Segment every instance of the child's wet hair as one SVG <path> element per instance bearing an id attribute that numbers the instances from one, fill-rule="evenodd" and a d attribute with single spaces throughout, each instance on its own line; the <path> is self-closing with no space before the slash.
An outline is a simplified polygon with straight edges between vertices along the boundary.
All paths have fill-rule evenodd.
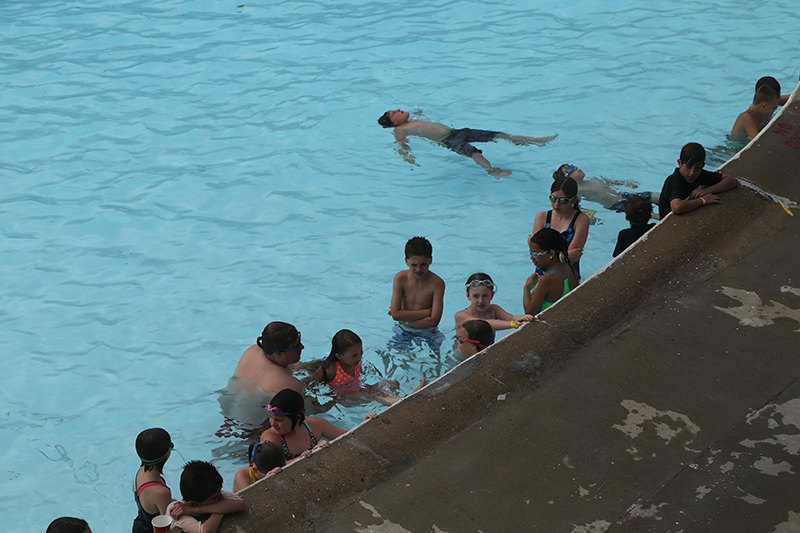
<path id="1" fill-rule="evenodd" d="M 683 165 L 692 167 L 699 164 L 704 165 L 706 157 L 706 153 L 704 148 L 701 144 L 694 142 L 690 142 L 682 148 L 679 159 Z"/>
<path id="2" fill-rule="evenodd" d="M 569 165 L 570 164 L 567 163 L 560 165 L 557 170 L 553 173 L 553 178 L 554 180 L 563 179 L 567 177 L 565 171 Z"/>
<path id="3" fill-rule="evenodd" d="M 185 465 L 180 478 L 180 488 L 183 501 L 199 503 L 205 501 L 219 491 L 222 487 L 223 483 L 223 479 L 215 467 L 209 462 L 197 460 L 192 460 Z"/>
<path id="4" fill-rule="evenodd" d="M 332 345 L 330 353 L 323 361 L 320 366 L 323 368 L 322 377 L 322 383 L 328 383 L 329 379 L 325 371 L 330 365 L 335 365 L 337 360 L 336 355 L 343 353 L 356 344 L 363 344 L 361 339 L 357 334 L 350 330 L 346 329 L 342 329 L 333 336 L 331 343 Z"/>
<path id="5" fill-rule="evenodd" d="M 88 524 L 84 519 L 73 517 L 68 517 L 61 517 L 54 520 L 50 523 L 45 533 L 85 533 L 89 528 Z"/>
<path id="6" fill-rule="evenodd" d="M 470 284 L 473 281 L 488 281 L 492 283 L 492 287 L 486 287 L 490 288 L 493 293 L 495 292 L 497 288 L 492 279 L 488 274 L 480 272 L 470 275 L 465 284 L 466 293 L 469 295 L 469 291 L 471 287 Z"/>
<path id="7" fill-rule="evenodd" d="M 543 228 L 538 231 L 530 238 L 530 242 L 538 245 L 544 251 L 555 251 L 559 257 L 560 261 L 573 268 L 568 255 L 568 244 L 564 236 L 557 231 L 551 228 Z"/>
<path id="8" fill-rule="evenodd" d="M 138 435 L 135 443 L 137 454 L 140 458 L 145 471 L 155 468 L 160 471 L 167 459 L 172 446 L 171 438 L 168 432 L 161 428 L 151 428 L 143 431 Z"/>
<path id="9" fill-rule="evenodd" d="M 552 193 L 560 190 L 564 193 L 566 197 L 570 199 L 575 198 L 577 199 L 573 207 L 578 211 L 580 211 L 580 204 L 579 206 L 580 199 L 578 196 L 579 189 L 576 181 L 573 178 L 563 177 L 556 178 L 551 186 L 550 191 Z"/>
<path id="10" fill-rule="evenodd" d="M 781 92 L 781 88 L 780 84 L 777 79 L 771 76 L 766 76 L 761 78 L 756 82 L 755 89 L 756 92 L 762 87 L 766 86 L 772 88 L 779 96 Z"/>
<path id="11" fill-rule="evenodd" d="M 636 196 L 630 199 L 626 207 L 626 216 L 630 222 L 639 224 L 648 222 L 648 221 L 652 216 L 652 205 L 649 200 L 639 196 Z"/>
<path id="12" fill-rule="evenodd" d="M 767 85 L 765 85 L 758 88 L 755 93 L 752 104 L 771 103 L 780 99 L 780 93 L 773 88 Z"/>
<path id="13" fill-rule="evenodd" d="M 414 256 L 418 256 L 428 258 L 432 258 L 432 245 L 425 237 L 415 236 L 407 241 L 405 248 L 405 258 L 408 259 Z"/>
<path id="14" fill-rule="evenodd" d="M 253 443 L 249 446 L 248 453 L 248 461 L 260 471 L 265 474 L 269 473 L 273 468 L 285 466 L 286 462 L 285 455 L 281 447 L 276 443 L 269 441 L 262 441 L 258 443 Z"/>
<path id="15" fill-rule="evenodd" d="M 487 347 L 494 343 L 494 331 L 490 324 L 486 321 L 481 319 L 475 319 L 464 322 L 461 327 L 463 327 L 467 333 L 467 338 L 479 342 L 483 347 Z M 477 346 L 479 349 L 483 349 L 481 346 Z"/>
<path id="16" fill-rule="evenodd" d="M 297 424 L 305 420 L 305 407 L 303 395 L 292 389 L 283 389 L 273 397 L 269 404 L 271 407 L 276 408 L 283 412 L 292 422 L 291 430 L 294 430 Z"/>
<path id="17" fill-rule="evenodd" d="M 279 351 L 283 349 L 292 348 L 299 336 L 297 329 L 293 325 L 283 322 L 275 321 L 268 324 L 264 329 L 261 336 L 257 338 L 256 344 L 260 347 L 266 356 L 270 358 L 275 351 Z"/>
<path id="18" fill-rule="evenodd" d="M 386 111 L 378 120 L 379 125 L 380 125 L 385 128 L 393 127 L 395 126 L 392 122 L 389 116 L 390 111 Z"/>

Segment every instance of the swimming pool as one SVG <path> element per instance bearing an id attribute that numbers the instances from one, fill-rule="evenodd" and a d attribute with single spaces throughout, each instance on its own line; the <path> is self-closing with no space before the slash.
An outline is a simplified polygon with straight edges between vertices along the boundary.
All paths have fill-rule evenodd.
<path id="1" fill-rule="evenodd" d="M 242 444 L 214 436 L 223 420 L 216 400 L 241 355 L 270 320 L 286 320 L 302 330 L 306 360 L 327 355 L 331 336 L 345 326 L 363 337 L 368 359 L 382 369 L 379 355 L 392 331 L 387 313 L 393 273 L 403 268 L 403 244 L 412 235 L 426 235 L 434 245 L 434 269 L 448 284 L 442 329 L 450 334 L 452 314 L 467 304 L 460 286 L 471 272 L 486 270 L 500 286 L 495 301 L 510 311 L 520 307 L 520 288 L 531 268 L 524 240 L 536 212 L 545 209 L 551 173 L 562 162 L 576 162 L 590 175 L 638 180 L 642 189 L 659 189 L 685 141 L 719 145 L 736 115 L 747 107 L 755 78 L 772 73 L 789 89 L 798 75 L 793 61 L 798 21 L 794 4 L 781 0 L 768 6 L 735 2 L 653 4 L 647 10 L 619 2 L 569 2 L 544 6 L 506 2 L 321 2 L 290 0 L 276 5 L 186 1 L 165 4 L 96 2 L 0 6 L 3 93 L 0 102 L 4 192 L 0 193 L 4 249 L 0 263 L 3 282 L 2 330 L 5 416 L 0 432 L 6 476 L 0 495 L 5 519 L 19 530 L 44 530 L 51 519 L 64 514 L 85 517 L 96 531 L 128 530 L 135 512 L 129 486 L 138 465 L 132 444 L 141 428 L 166 427 L 184 458 L 213 459 L 230 487 Z M 443 148 L 411 140 L 420 167 L 410 167 L 393 150 L 391 135 L 374 122 L 384 110 L 422 107 L 428 116 L 443 123 L 535 135 L 560 134 L 548 147 L 516 147 L 507 143 L 483 145 L 486 158 L 514 174 L 496 181 L 471 162 Z M 607 262 L 624 217 L 600 210 L 581 265 L 586 276 Z M 401 388 L 412 391 L 421 373 L 443 371 L 445 355 L 407 362 Z M 164 472 L 176 494 L 181 461 L 173 457 Z M 338 411 L 342 426 L 354 425 L 360 415 Z M 741 26 L 754 12 L 765 16 Z"/>

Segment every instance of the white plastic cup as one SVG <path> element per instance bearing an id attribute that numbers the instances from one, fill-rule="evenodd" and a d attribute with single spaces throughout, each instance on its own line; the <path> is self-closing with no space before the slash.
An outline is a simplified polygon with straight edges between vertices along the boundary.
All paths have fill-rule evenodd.
<path id="1" fill-rule="evenodd" d="M 171 517 L 167 515 L 158 515 L 152 519 L 152 524 L 154 533 L 169 533 L 173 521 Z"/>

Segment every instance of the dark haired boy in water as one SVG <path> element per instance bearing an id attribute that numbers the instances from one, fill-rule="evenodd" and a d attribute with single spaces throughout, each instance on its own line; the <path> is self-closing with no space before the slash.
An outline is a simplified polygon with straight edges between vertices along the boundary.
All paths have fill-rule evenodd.
<path id="1" fill-rule="evenodd" d="M 764 85 L 756 90 L 752 103 L 748 109 L 738 115 L 729 135 L 729 140 L 739 142 L 744 142 L 757 136 L 760 131 L 770 120 L 778 106 L 780 98 L 780 93 L 770 86 Z"/>
<path id="2" fill-rule="evenodd" d="M 480 151 L 469 143 L 476 142 L 489 142 L 499 138 L 511 141 L 516 145 L 536 144 L 543 146 L 556 137 L 556 135 L 541 138 L 511 135 L 502 132 L 468 129 L 455 129 L 440 123 L 421 119 L 409 120 L 410 116 L 409 112 L 398 109 L 388 111 L 378 119 L 378 123 L 385 128 L 393 128 L 396 141 L 399 146 L 398 152 L 408 163 L 415 164 L 415 160 L 407 143 L 407 137 L 411 135 L 425 138 L 440 143 L 458 153 L 471 158 L 491 175 L 497 178 L 511 174 L 511 171 L 493 167 Z"/>
<path id="3" fill-rule="evenodd" d="M 790 95 L 781 95 L 781 88 L 780 84 L 774 77 L 770 76 L 764 76 L 757 81 L 755 87 L 756 92 L 760 87 L 765 86 L 772 88 L 779 95 L 779 99 L 778 106 L 784 106 L 789 99 Z"/>
<path id="4" fill-rule="evenodd" d="M 395 336 L 390 344 L 399 347 L 410 347 L 415 337 L 422 339 L 434 350 L 440 347 L 445 337 L 437 328 L 442 316 L 445 283 L 439 276 L 429 270 L 432 260 L 432 244 L 423 237 L 414 237 L 405 244 L 405 261 L 408 269 L 398 272 L 394 278 L 389 314 L 396 322 L 394 329 Z"/>
<path id="5" fill-rule="evenodd" d="M 660 194 L 659 205 L 659 212 L 661 220 L 671 212 L 678 215 L 693 211 L 706 205 L 720 203 L 718 193 L 730 190 L 738 186 L 738 180 L 732 176 L 716 172 L 711 172 L 703 170 L 706 154 L 702 145 L 693 142 L 685 145 L 682 149 L 678 161 L 678 168 L 667 178 Z"/>
<path id="6" fill-rule="evenodd" d="M 656 225 L 653 223 L 648 223 L 652 215 L 652 205 L 647 199 L 640 197 L 632 197 L 626 206 L 626 218 L 630 223 L 630 228 L 619 231 L 616 246 L 611 256 L 616 257 Z"/>

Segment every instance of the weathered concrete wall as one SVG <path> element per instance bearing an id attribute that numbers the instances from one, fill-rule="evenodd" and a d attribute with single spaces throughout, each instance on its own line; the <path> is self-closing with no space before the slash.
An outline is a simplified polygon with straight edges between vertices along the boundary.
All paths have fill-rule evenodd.
<path id="1" fill-rule="evenodd" d="M 391 509 L 393 492 L 385 487 L 416 472 L 422 463 L 430 473 L 447 466 L 459 487 L 490 483 L 513 486 L 519 482 L 510 463 L 526 469 L 526 475 L 548 479 L 546 466 L 517 457 L 508 464 L 507 451 L 516 445 L 507 439 L 526 440 L 526 424 L 542 415 L 525 410 L 536 404 L 498 403 L 498 395 L 520 398 L 543 401 L 559 380 L 575 386 L 600 359 L 586 359 L 589 347 L 597 354 L 606 353 L 610 365 L 616 351 L 643 350 L 642 338 L 653 355 L 653 369 L 685 374 L 688 383 L 693 371 L 708 373 L 720 363 L 710 360 L 716 346 L 729 351 L 739 340 L 735 320 L 710 320 L 706 328 L 696 315 L 685 325 L 671 307 L 688 293 L 719 299 L 720 288 L 710 288 L 721 271 L 740 280 L 742 286 L 772 275 L 789 280 L 798 256 L 793 239 L 800 235 L 797 222 L 768 195 L 780 196 L 789 209 L 800 196 L 800 105 L 795 97 L 740 155 L 722 167 L 724 172 L 752 182 L 767 195 L 744 186 L 723 194 L 723 202 L 680 217 L 669 216 L 637 244 L 542 315 L 541 321 L 525 326 L 415 394 L 306 459 L 242 491 L 249 510 L 224 519 L 221 532 L 367 530 L 337 523 L 337 516 L 369 492 Z M 691 415 L 718 420 L 716 431 L 725 432 L 751 403 L 771 397 L 771 375 L 789 364 L 778 388 L 785 387 L 800 370 L 795 343 L 790 349 L 791 328 L 777 336 L 764 330 L 765 339 L 742 338 L 748 345 L 769 347 L 775 357 L 763 359 L 766 368 L 755 391 L 747 388 L 745 378 L 750 363 L 744 356 L 725 363 L 743 398 L 729 397 L 730 417 L 705 412 Z M 429 479 L 393 504 L 397 511 L 434 506 L 428 513 L 436 515 L 436 505 L 459 508 L 459 501 L 435 502 L 438 493 L 425 491 L 436 483 Z M 608 376 L 592 386 L 658 390 L 659 377 L 644 366 L 621 385 Z M 460 459 L 468 457 L 472 442 L 507 452 L 495 455 L 481 452 L 483 475 L 458 477 Z M 583 398 L 578 389 L 560 399 L 557 394 L 548 400 L 553 413 L 561 406 L 588 413 L 595 408 L 603 412 L 602 399 Z M 624 510 L 633 505 L 622 496 L 633 481 L 620 472 L 607 474 L 606 489 L 617 498 L 595 503 Z M 668 479 L 685 454 L 701 452 L 685 450 L 666 456 L 658 475 Z M 515 421 L 492 438 L 477 435 L 481 425 L 500 424 L 499 415 Z M 697 359 L 675 357 L 673 351 L 690 350 L 693 345 L 705 347 Z M 552 442 L 569 438 L 575 428 L 555 426 Z M 549 489 L 554 496 L 563 488 L 554 483 L 539 490 L 538 498 L 546 502 Z M 494 505 L 502 509 L 510 496 L 498 488 Z M 640 501 L 652 487 L 643 482 L 631 501 Z M 503 527 L 499 516 L 495 532 L 522 526 L 512 520 Z M 465 499 L 459 513 L 468 516 L 476 504 Z M 569 531 L 573 518 L 564 516 L 559 530 Z M 755 258 L 772 257 L 765 272 Z M 642 525 L 629 516 L 626 522 L 633 532 Z M 591 370 L 598 379 L 609 369 L 600 366 Z M 639 368 L 632 359 L 614 363 Z M 628 476 L 642 476 L 631 463 Z M 538 508 L 536 516 L 545 517 L 549 508 Z M 458 512 L 441 512 L 455 522 Z M 415 531 L 431 531 L 430 521 Z M 556 527 L 559 517 L 550 517 L 549 526 Z M 436 456 L 436 464 L 423 463 L 427 458 Z M 565 506 L 563 513 L 576 513 Z"/>

